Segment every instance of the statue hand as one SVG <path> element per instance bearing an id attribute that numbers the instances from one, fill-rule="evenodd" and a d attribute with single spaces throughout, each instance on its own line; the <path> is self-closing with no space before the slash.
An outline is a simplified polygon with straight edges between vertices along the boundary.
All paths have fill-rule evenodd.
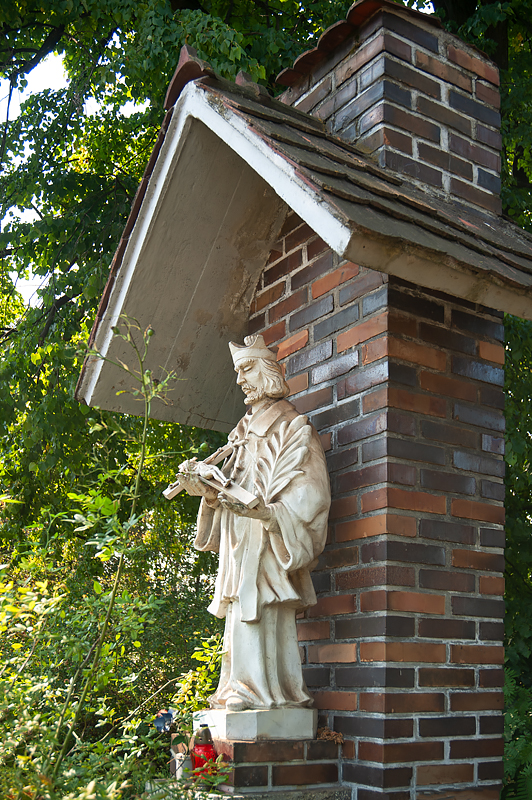
<path id="1" fill-rule="evenodd" d="M 221 483 L 224 487 L 230 484 L 230 479 L 226 477 L 218 467 L 212 464 L 207 464 L 204 462 L 197 462 L 195 472 L 201 477 L 209 479 L 214 479 Z"/>
<path id="2" fill-rule="evenodd" d="M 230 501 L 230 500 L 221 493 L 218 495 L 218 499 L 224 508 L 239 516 L 258 519 L 267 524 L 271 522 L 272 516 L 271 510 L 260 499 L 258 505 L 251 509 L 240 503 Z"/>
<path id="3" fill-rule="evenodd" d="M 179 467 L 178 478 L 180 483 L 190 496 L 200 496 L 204 497 L 211 502 L 217 499 L 217 491 L 203 483 L 200 477 L 201 472 L 197 469 L 199 465 L 195 458 L 191 460 L 183 462 Z"/>

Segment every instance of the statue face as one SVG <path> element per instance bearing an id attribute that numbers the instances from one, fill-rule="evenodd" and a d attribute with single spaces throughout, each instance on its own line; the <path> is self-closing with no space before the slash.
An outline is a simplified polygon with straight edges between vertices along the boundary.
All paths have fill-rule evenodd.
<path id="1" fill-rule="evenodd" d="M 251 360 L 243 361 L 234 368 L 237 373 L 237 383 L 242 389 L 245 395 L 247 405 L 253 405 L 261 400 L 266 396 L 265 391 L 263 372 L 257 360 L 252 358 Z"/>

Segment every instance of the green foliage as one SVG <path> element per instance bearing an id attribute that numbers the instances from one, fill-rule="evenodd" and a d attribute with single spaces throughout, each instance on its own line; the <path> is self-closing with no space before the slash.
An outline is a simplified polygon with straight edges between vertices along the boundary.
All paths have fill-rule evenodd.
<path id="1" fill-rule="evenodd" d="M 149 677 L 150 660 L 157 657 L 149 645 L 150 636 L 159 635 L 163 627 L 160 617 L 160 602 L 156 597 L 134 598 L 124 590 L 117 598 L 96 674 L 82 714 L 78 717 L 72 749 L 53 782 L 50 777 L 50 754 L 58 750 L 57 734 L 73 722 L 82 687 L 89 674 L 95 639 L 109 605 L 110 593 L 95 586 L 75 602 L 64 586 L 27 579 L 27 584 L 0 583 L 0 650 L 3 666 L 0 677 L 0 795 L 20 799 L 23 788 L 28 797 L 55 800 L 60 797 L 77 797 L 95 779 L 98 783 L 98 797 L 129 797 L 142 788 L 145 778 L 167 774 L 168 736 L 156 734 L 151 722 L 157 708 L 175 694 L 176 686 L 190 683 L 190 673 L 180 676 L 174 664 L 174 678 L 167 679 L 172 670 L 166 668 L 166 674 Z M 182 739 L 188 741 L 191 728 L 189 710 L 185 710 L 180 729 L 187 732 Z M 151 693 L 146 686 L 151 682 L 155 687 Z M 200 677 L 197 684 L 207 683 Z"/>
<path id="2" fill-rule="evenodd" d="M 192 786 L 203 789 L 208 792 L 216 792 L 219 787 L 228 781 L 228 777 L 231 773 L 233 769 L 232 765 L 224 761 L 224 757 L 221 753 L 215 760 L 207 760 L 203 766 L 194 768 L 190 777 Z"/>
<path id="3" fill-rule="evenodd" d="M 506 443 L 506 615 L 505 626 L 506 642 L 505 785 L 503 799 L 529 797 L 532 788 L 532 611 L 532 477 L 530 470 L 532 459 L 532 324 L 508 315 L 505 322 L 507 357 L 505 375 L 506 404 L 505 409 L 507 426 Z"/>
<path id="4" fill-rule="evenodd" d="M 507 708 L 505 715 L 505 773 L 506 785 L 503 798 L 519 798 L 523 795 L 523 791 L 532 788 L 532 693 L 529 688 L 523 685 L 518 674 L 507 667 L 505 685 L 505 701 Z"/>
<path id="5" fill-rule="evenodd" d="M 61 530 L 69 527 L 82 538 L 84 553 L 77 553 L 76 580 L 48 559 L 46 551 L 35 547 L 31 558 L 18 559 L 17 579 L 0 584 L 0 645 L 4 666 L 0 678 L 0 766 L 6 797 L 25 797 L 46 800 L 80 797 L 114 798 L 131 796 L 152 773 L 156 775 L 166 765 L 160 740 L 146 718 L 155 697 L 165 701 L 178 681 L 179 653 L 169 653 L 167 640 L 163 652 L 174 659 L 173 667 L 151 664 L 158 649 L 149 646 L 151 629 L 162 630 L 161 611 L 172 613 L 164 596 L 128 590 L 128 584 L 134 584 L 135 557 L 146 553 L 141 533 L 150 531 L 151 510 L 142 510 L 141 497 L 143 471 L 149 454 L 148 433 L 151 401 L 163 398 L 171 375 L 157 383 L 143 364 L 153 331 L 149 328 L 144 331 L 128 319 L 113 332 L 130 344 L 136 366 L 120 365 L 132 381 L 132 392 L 142 398 L 144 408 L 139 439 L 129 443 L 135 466 L 126 470 L 129 478 L 120 485 L 116 473 L 97 473 L 88 492 L 69 492 L 69 499 L 75 504 L 71 519 L 62 512 L 55 540 L 62 541 Z M 207 660 L 204 670 L 212 675 L 216 658 L 209 639 L 201 649 L 200 660 Z M 46 581 L 34 576 L 47 571 L 52 580 Z M 188 641 L 181 654 L 188 661 Z M 116 491 L 109 493 L 108 482 Z M 202 634 L 194 632 L 195 641 Z"/>
<path id="6" fill-rule="evenodd" d="M 172 704 L 178 707 L 181 727 L 186 726 L 185 729 L 190 729 L 193 712 L 209 707 L 208 698 L 215 692 L 219 677 L 223 648 L 223 644 L 220 635 L 215 635 L 207 638 L 203 638 L 200 646 L 193 651 L 191 658 L 201 663 L 181 676 L 178 683 L 178 691 L 172 699 Z"/>
<path id="7" fill-rule="evenodd" d="M 76 746 L 68 759 L 68 767 L 55 780 L 50 777 L 50 756 L 57 750 L 60 733 L 75 715 L 74 697 L 80 682 L 85 678 L 90 640 L 81 639 L 88 622 L 94 625 L 105 610 L 105 597 L 96 603 L 89 598 L 90 609 L 72 608 L 65 593 L 60 594 L 46 583 L 37 581 L 33 586 L 0 582 L 0 628 L 2 635 L 3 668 L 0 674 L 0 782 L 3 797 L 47 799 L 78 797 L 118 798 L 140 770 L 151 772 L 156 738 L 145 723 L 143 732 L 139 730 L 139 714 L 120 720 L 119 730 L 112 736 L 104 736 L 120 718 L 109 697 L 108 683 L 124 688 L 128 675 L 128 654 L 134 646 L 132 635 L 149 617 L 149 604 L 121 604 L 126 616 L 117 618 L 113 627 L 114 639 L 108 642 L 102 656 L 100 670 L 83 717 L 85 730 L 76 731 Z M 88 746 L 87 727 L 94 731 L 92 746 Z"/>

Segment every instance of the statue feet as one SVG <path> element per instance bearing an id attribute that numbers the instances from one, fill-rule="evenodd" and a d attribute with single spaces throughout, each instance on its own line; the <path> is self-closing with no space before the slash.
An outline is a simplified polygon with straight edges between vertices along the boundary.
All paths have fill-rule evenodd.
<path id="1" fill-rule="evenodd" d="M 244 700 L 236 694 L 229 696 L 226 702 L 225 706 L 226 710 L 231 712 L 242 711 L 250 708 L 250 705 Z"/>

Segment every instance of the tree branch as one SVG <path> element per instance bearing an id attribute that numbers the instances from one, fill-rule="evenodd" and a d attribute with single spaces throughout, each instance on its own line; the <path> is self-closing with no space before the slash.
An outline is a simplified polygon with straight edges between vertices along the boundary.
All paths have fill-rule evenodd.
<path id="1" fill-rule="evenodd" d="M 39 346 L 42 346 L 58 312 L 63 306 L 72 301 L 73 298 L 67 295 L 64 295 L 59 298 L 55 299 L 48 313 L 45 324 L 39 336 Z"/>
<path id="2" fill-rule="evenodd" d="M 528 189 L 532 188 L 531 182 L 525 170 L 521 165 L 521 162 L 524 155 L 524 149 L 522 145 L 516 145 L 512 167 L 512 175 L 518 188 Z"/>
<path id="3" fill-rule="evenodd" d="M 17 68 L 11 75 L 11 81 L 14 82 L 14 78 L 21 74 L 25 74 L 31 71 L 35 66 L 55 49 L 60 41 L 65 31 L 65 26 L 61 25 L 52 29 L 45 39 L 40 48 L 38 49 L 33 57 L 22 63 L 21 67 Z"/>
<path id="4" fill-rule="evenodd" d="M 14 84 L 13 80 L 11 78 L 9 85 L 9 89 L 6 112 L 6 116 L 0 149 L 0 172 L 3 164 L 7 141 L 7 135 L 9 123 L 9 119 L 10 107 L 13 92 Z"/>

